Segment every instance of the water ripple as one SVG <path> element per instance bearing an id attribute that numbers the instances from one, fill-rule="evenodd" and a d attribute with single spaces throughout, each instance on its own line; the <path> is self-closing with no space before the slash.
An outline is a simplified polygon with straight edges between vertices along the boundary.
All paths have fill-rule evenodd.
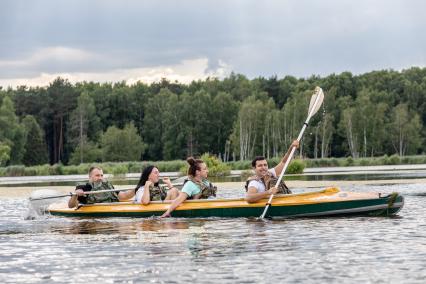
<path id="1" fill-rule="evenodd" d="M 325 283 L 385 282 L 392 283 L 422 283 L 426 275 L 426 221 L 425 197 L 421 195 L 424 185 L 411 185 L 362 186 L 343 188 L 349 190 L 387 192 L 400 191 L 406 196 L 406 205 L 397 218 L 374 217 L 278 219 L 264 221 L 244 218 L 228 219 L 213 218 L 201 219 L 187 219 L 173 218 L 165 220 L 128 218 L 86 219 L 42 216 L 32 220 L 25 220 L 23 214 L 28 205 L 22 198 L 8 198 L 0 200 L 0 243 L 1 247 L 0 268 L 0 282 L 5 283 L 97 283 L 102 282 L 127 283 L 142 282 L 165 283 L 199 282 L 204 283 Z"/>

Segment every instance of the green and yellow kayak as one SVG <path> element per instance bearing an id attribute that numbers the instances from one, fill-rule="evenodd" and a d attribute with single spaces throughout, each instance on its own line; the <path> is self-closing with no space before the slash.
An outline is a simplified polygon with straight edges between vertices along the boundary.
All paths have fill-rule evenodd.
<path id="1" fill-rule="evenodd" d="M 341 191 L 337 188 L 332 187 L 319 191 L 295 194 L 279 195 L 274 196 L 270 207 L 267 216 L 272 217 L 298 217 L 321 216 L 352 215 L 383 216 L 395 215 L 404 205 L 404 197 L 396 193 L 388 194 L 357 192 L 347 192 Z M 81 205 L 76 208 L 68 208 L 66 203 L 49 205 L 48 211 L 53 215 L 77 217 L 142 217 L 160 216 L 166 211 L 171 203 L 159 202 L 152 202 L 148 205 L 137 204 L 132 202 L 118 202 L 114 203 L 104 203 Z M 259 217 L 262 213 L 267 202 L 267 198 L 255 203 L 249 203 L 242 198 L 234 199 L 188 200 L 181 205 L 172 213 L 173 217 L 197 218 L 214 217 L 227 217 L 231 218 L 242 217 Z"/>

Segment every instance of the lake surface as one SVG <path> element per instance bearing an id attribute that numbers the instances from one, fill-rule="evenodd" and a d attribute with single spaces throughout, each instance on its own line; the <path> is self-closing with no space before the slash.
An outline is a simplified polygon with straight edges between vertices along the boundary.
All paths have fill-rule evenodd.
<path id="1" fill-rule="evenodd" d="M 0 283 L 181 283 L 185 282 L 204 283 L 424 283 L 426 278 L 426 184 L 388 184 L 379 185 L 350 185 L 340 188 L 349 191 L 400 192 L 405 196 L 405 206 L 396 217 L 342 217 L 260 220 L 243 218 L 237 219 L 148 219 L 126 218 L 87 219 L 54 217 L 45 215 L 32 219 L 26 219 L 28 211 L 28 196 L 3 193 L 0 202 Z M 242 183 L 236 183 L 234 187 L 220 192 L 219 197 L 239 197 L 244 193 L 238 188 Z M 3 190 L 14 191 L 12 187 Z"/>

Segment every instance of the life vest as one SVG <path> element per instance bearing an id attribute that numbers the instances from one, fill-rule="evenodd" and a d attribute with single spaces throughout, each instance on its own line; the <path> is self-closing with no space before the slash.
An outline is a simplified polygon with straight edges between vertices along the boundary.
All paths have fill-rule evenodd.
<path id="1" fill-rule="evenodd" d="M 201 182 L 195 180 L 191 177 L 188 177 L 188 179 L 185 179 L 184 184 L 189 181 L 190 181 L 196 184 L 201 190 L 199 194 L 196 195 L 199 196 L 199 199 L 207 199 L 212 196 L 215 197 L 216 197 L 217 187 L 207 180 L 204 180 Z M 194 199 L 194 196 L 190 196 L 192 197 L 188 197 L 188 199 Z M 208 184 L 207 186 L 205 182 L 209 183 Z"/>
<path id="2" fill-rule="evenodd" d="M 150 196 L 150 200 L 153 201 L 164 201 L 167 195 L 167 190 L 165 187 L 158 185 L 157 186 L 153 185 L 149 188 Z"/>
<path id="3" fill-rule="evenodd" d="M 274 177 L 269 171 L 268 173 L 265 177 L 261 178 L 256 175 L 254 176 L 249 177 L 246 182 L 245 187 L 246 193 L 248 190 L 248 186 L 250 182 L 250 181 L 255 180 L 259 182 L 262 182 L 265 186 L 265 190 L 269 190 L 270 188 L 275 186 L 278 180 L 278 178 Z M 278 194 L 290 194 L 292 193 L 290 189 L 288 188 L 283 180 L 282 179 L 278 187 Z"/>
<path id="4" fill-rule="evenodd" d="M 78 197 L 79 202 L 84 204 L 103 203 L 119 202 L 118 193 L 116 192 L 101 192 L 103 193 L 92 194 Z M 79 189 L 83 189 L 83 191 L 92 191 L 107 190 L 114 189 L 114 188 L 111 183 L 107 181 L 102 181 L 104 182 L 94 183 L 92 182 L 84 184 L 78 184 L 76 188 Z"/>

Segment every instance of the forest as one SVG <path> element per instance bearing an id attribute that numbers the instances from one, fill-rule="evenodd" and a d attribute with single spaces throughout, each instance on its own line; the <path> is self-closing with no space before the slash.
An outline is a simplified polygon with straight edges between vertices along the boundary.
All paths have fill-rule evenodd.
<path id="1" fill-rule="evenodd" d="M 347 72 L 320 77 L 298 78 L 292 76 L 248 79 L 245 75 L 232 73 L 224 79 L 210 78 L 186 84 L 164 80 L 149 85 L 141 82 L 131 85 L 121 82 L 110 83 L 80 82 L 73 84 L 62 78 L 58 78 L 45 87 L 32 87 L 0 88 L 0 166 L 55 164 L 60 163 L 65 165 L 95 162 L 141 161 L 145 160 L 158 161 L 177 160 L 209 153 L 225 161 L 251 160 L 256 154 L 271 158 L 282 155 L 297 136 L 306 117 L 310 98 L 316 85 L 324 90 L 325 98 L 321 109 L 311 120 L 300 147 L 298 155 L 303 158 L 353 157 L 357 158 L 396 154 L 400 156 L 425 154 L 426 96 L 426 68 L 413 67 L 402 71 L 388 70 L 374 71 L 358 75 Z"/>

